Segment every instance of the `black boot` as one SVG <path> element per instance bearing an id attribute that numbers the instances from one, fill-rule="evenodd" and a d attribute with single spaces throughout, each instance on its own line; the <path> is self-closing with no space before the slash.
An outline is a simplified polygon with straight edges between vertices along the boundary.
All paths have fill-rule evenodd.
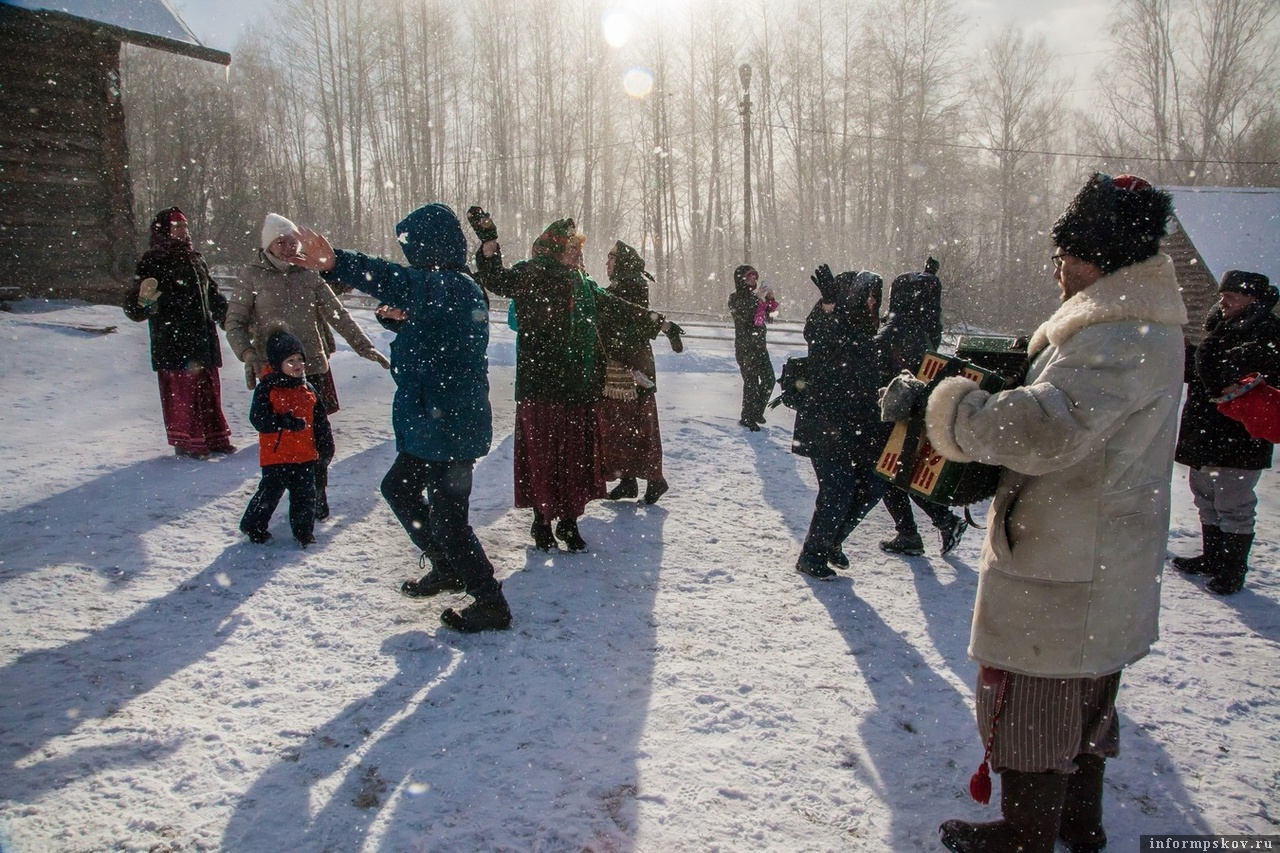
<path id="1" fill-rule="evenodd" d="M 534 516 L 530 531 L 536 547 L 540 550 L 549 552 L 557 549 L 557 542 L 552 530 L 550 522 L 538 510 L 534 508 Z"/>
<path id="2" fill-rule="evenodd" d="M 465 590 L 465 583 L 460 574 L 453 570 L 442 557 L 433 559 L 423 552 L 419 562 L 420 568 L 425 568 L 430 559 L 432 568 L 418 580 L 405 580 L 400 587 L 401 593 L 407 597 L 414 598 L 430 597 L 445 592 Z"/>
<path id="3" fill-rule="evenodd" d="M 1220 560 L 1218 570 L 1205 587 L 1212 593 L 1223 596 L 1235 594 L 1243 588 L 1248 570 L 1248 558 L 1254 538 L 1253 534 L 1236 534 L 1221 532 Z"/>
<path id="4" fill-rule="evenodd" d="M 941 843 L 954 853 L 1053 853 L 1059 831 L 1068 779 L 1068 775 L 1054 772 L 1030 773 L 1008 770 L 1001 774 L 1001 802 L 1002 820 L 988 823 L 973 823 L 957 820 L 947 820 L 939 829 Z"/>
<path id="5" fill-rule="evenodd" d="M 499 583 L 493 591 L 477 595 L 473 603 L 460 611 L 449 608 L 442 612 L 440 618 L 443 624 L 455 630 L 465 633 L 475 633 L 491 630 L 504 630 L 510 627 L 512 616 Z"/>
<path id="6" fill-rule="evenodd" d="M 646 505 L 653 505 L 659 500 L 661 496 L 667 492 L 669 487 L 665 479 L 648 480 L 643 500 Z"/>
<path id="7" fill-rule="evenodd" d="M 637 478 L 632 477 L 625 477 L 620 480 L 619 484 L 610 491 L 607 496 L 609 500 L 618 500 L 635 498 L 639 495 Z"/>
<path id="8" fill-rule="evenodd" d="M 1194 557 L 1174 557 L 1171 562 L 1175 569 L 1190 575 L 1215 575 L 1218 567 L 1218 555 L 1221 545 L 1222 530 L 1217 526 L 1202 525 L 1202 554 Z"/>
<path id="9" fill-rule="evenodd" d="M 581 536 L 575 519 L 564 518 L 557 523 L 555 531 L 556 535 L 566 546 L 571 553 L 586 552 L 587 544 Z"/>
<path id="10" fill-rule="evenodd" d="M 1106 847 L 1107 838 L 1102 826 L 1103 810 L 1103 780 L 1106 760 L 1101 756 L 1090 754 L 1081 754 L 1074 759 L 1078 769 L 1068 777 L 1059 837 L 1071 853 L 1097 853 Z"/>

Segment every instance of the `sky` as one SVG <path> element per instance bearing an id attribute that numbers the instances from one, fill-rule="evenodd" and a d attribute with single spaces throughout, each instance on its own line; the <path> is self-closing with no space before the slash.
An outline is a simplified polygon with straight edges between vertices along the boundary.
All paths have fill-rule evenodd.
<path id="1" fill-rule="evenodd" d="M 330 851 L 522 851 L 620 853 L 731 851 L 937 851 L 936 828 L 945 819 L 995 820 L 999 810 L 968 799 L 968 780 L 983 757 L 973 721 L 974 664 L 965 655 L 982 535 L 975 529 L 944 559 L 923 516 L 924 557 L 890 557 L 874 545 L 894 532 L 885 510 L 877 506 L 847 544 L 853 567 L 826 583 L 793 571 L 813 506 L 815 483 L 809 461 L 789 453 L 792 413 L 780 407 L 759 434 L 736 425 L 741 384 L 725 329 L 690 323 L 683 355 L 658 346 L 658 400 L 670 491 L 655 505 L 594 501 L 580 524 L 589 552 L 545 554 L 529 546 L 529 511 L 512 509 L 513 339 L 497 322 L 489 352 L 495 444 L 476 469 L 471 518 L 515 613 L 511 631 L 467 637 L 440 627 L 438 613 L 466 599 L 406 600 L 396 588 L 418 572 L 417 555 L 377 492 L 393 456 L 390 375 L 340 342 L 332 362 L 342 409 L 332 417 L 338 451 L 330 476 L 331 516 L 305 551 L 290 539 L 283 505 L 273 520 L 274 542 L 253 546 L 235 528 L 260 474 L 240 366 L 223 343 L 222 399 L 239 453 L 203 461 L 175 457 L 164 439 L 146 329 L 112 307 L 24 299 L 0 316 L 0 706 L 0 853 L 215 850 L 255 853 Z M 1136 851 L 1140 835 L 1273 834 L 1280 819 L 1280 479 L 1269 469 L 1260 479 L 1259 530 L 1246 590 L 1225 600 L 1205 593 L 1202 581 L 1167 572 L 1162 587 L 1161 640 L 1121 679 L 1121 757 L 1108 763 L 1104 803 L 1110 851 Z M 1169 553 L 1196 554 L 1200 532 L 1182 467 L 1175 467 Z M 770 331 L 774 367 L 799 350 L 794 326 Z M 364 307 L 352 314 L 384 353 L 391 339 Z"/>
<path id="2" fill-rule="evenodd" d="M 1107 18 L 1113 5 L 1109 0 L 965 0 L 957 0 L 957 6 L 971 18 L 972 31 L 965 36 L 976 45 L 988 34 L 997 31 L 1008 22 L 1023 27 L 1031 35 L 1044 34 L 1050 46 L 1081 79 L 1071 94 L 1078 96 L 1086 93 L 1088 74 L 1102 58 Z M 267 6 L 262 0 L 168 0 L 205 46 L 231 51 L 237 39 Z M 286 23 L 276 20 L 271 26 L 282 26 Z"/>

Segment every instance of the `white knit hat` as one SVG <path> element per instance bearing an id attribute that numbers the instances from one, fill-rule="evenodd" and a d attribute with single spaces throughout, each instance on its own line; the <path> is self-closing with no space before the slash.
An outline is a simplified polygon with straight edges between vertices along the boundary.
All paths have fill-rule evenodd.
<path id="1" fill-rule="evenodd" d="M 289 235 L 297 236 L 297 228 L 291 220 L 277 213 L 268 213 L 264 220 L 261 235 L 261 248 L 266 249 L 279 237 Z"/>

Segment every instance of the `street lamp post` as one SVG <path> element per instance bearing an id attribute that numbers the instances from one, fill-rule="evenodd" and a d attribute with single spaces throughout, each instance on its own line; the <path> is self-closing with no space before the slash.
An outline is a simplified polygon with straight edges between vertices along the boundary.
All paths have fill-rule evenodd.
<path id="1" fill-rule="evenodd" d="M 743 118 L 743 153 L 744 158 L 743 181 L 744 205 L 744 253 L 743 262 L 749 265 L 751 252 L 751 225 L 752 219 L 750 133 L 751 107 L 749 92 L 749 86 L 752 68 L 749 64 L 743 63 L 738 70 L 742 87 L 741 113 Z"/>

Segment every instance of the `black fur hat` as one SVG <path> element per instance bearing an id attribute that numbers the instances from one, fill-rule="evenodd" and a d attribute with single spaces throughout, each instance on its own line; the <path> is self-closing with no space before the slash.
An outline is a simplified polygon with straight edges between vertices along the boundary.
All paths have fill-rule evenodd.
<path id="1" fill-rule="evenodd" d="M 1234 292 L 1262 299 L 1272 296 L 1275 290 L 1270 283 L 1269 278 L 1264 274 L 1239 270 L 1230 270 L 1223 274 L 1219 288 L 1219 292 Z"/>
<path id="2" fill-rule="evenodd" d="M 1167 234 L 1167 223 L 1173 209 L 1171 196 L 1138 177 L 1130 175 L 1110 176 L 1097 171 L 1076 195 L 1052 227 L 1052 238 L 1055 245 L 1074 257 L 1096 264 L 1105 274 L 1147 259 L 1158 253 L 1160 239 Z"/>
<path id="3" fill-rule="evenodd" d="M 305 353 L 301 340 L 285 328 L 279 327 L 270 333 L 266 345 L 266 353 L 268 362 L 275 372 L 282 372 L 282 363 L 293 354 L 302 354 L 305 360 Z"/>

